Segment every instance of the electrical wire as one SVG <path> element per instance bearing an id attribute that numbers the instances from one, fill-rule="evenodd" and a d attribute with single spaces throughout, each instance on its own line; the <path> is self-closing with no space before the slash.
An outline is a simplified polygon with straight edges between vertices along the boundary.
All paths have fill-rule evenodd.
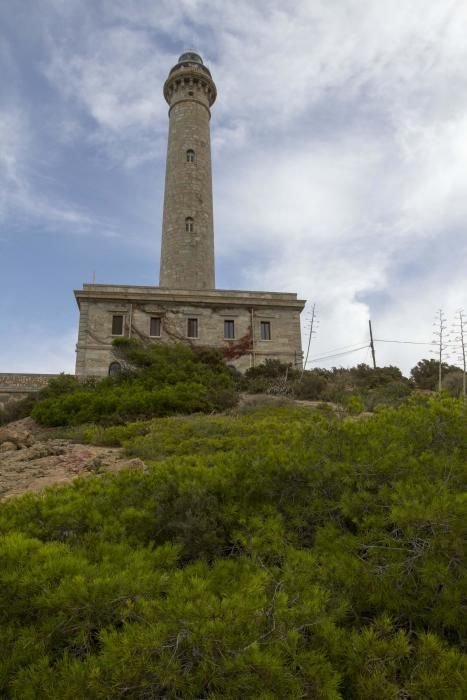
<path id="1" fill-rule="evenodd" d="M 432 342 L 424 341 L 420 341 L 400 340 L 378 339 L 374 339 L 374 342 L 391 343 L 404 344 L 427 345 L 437 345 L 436 341 L 430 341 Z M 445 346 L 449 348 L 450 345 Z"/>
<path id="2" fill-rule="evenodd" d="M 310 363 L 332 358 L 341 356 L 349 354 L 365 349 L 369 347 L 368 345 L 364 345 L 355 349 L 329 355 L 321 356 L 313 358 L 311 358 L 307 361 Z"/>
<path id="3" fill-rule="evenodd" d="M 366 342 L 364 341 L 360 341 L 359 343 L 355 343 L 344 346 L 341 346 L 336 348 L 328 349 L 327 351 L 323 351 L 323 354 L 328 355 L 326 354 L 331 354 L 335 352 L 343 351 L 349 349 L 349 350 L 356 347 L 356 346 L 360 347 L 361 346 Z"/>
<path id="4" fill-rule="evenodd" d="M 309 358 L 306 364 L 314 363 L 319 361 L 331 359 L 353 353 L 365 349 L 369 350 L 371 346 L 367 344 L 353 347 L 358 344 L 352 344 L 344 346 L 327 351 L 327 353 L 313 358 Z M 374 342 L 387 343 L 422 345 L 428 345 L 432 346 L 437 344 L 435 342 L 403 340 L 383 339 L 374 339 Z M 456 344 L 448 344 L 445 348 L 456 347 Z M 341 350 L 341 352 L 335 352 Z"/>

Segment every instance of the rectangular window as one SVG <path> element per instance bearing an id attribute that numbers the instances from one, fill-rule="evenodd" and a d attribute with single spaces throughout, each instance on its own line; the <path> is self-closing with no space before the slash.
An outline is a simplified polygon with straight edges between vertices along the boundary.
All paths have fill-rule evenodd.
<path id="1" fill-rule="evenodd" d="M 224 320 L 224 338 L 227 339 L 234 339 L 235 337 L 235 324 L 234 320 Z"/>
<path id="2" fill-rule="evenodd" d="M 187 324 L 187 334 L 189 338 L 197 338 L 198 336 L 198 319 L 196 318 L 189 318 Z"/>
<path id="3" fill-rule="evenodd" d="M 260 334 L 261 340 L 271 340 L 271 325 L 270 321 L 261 321 L 260 324 Z"/>
<path id="4" fill-rule="evenodd" d="M 112 335 L 115 336 L 122 336 L 123 334 L 123 315 L 113 315 L 112 318 Z"/>
<path id="5" fill-rule="evenodd" d="M 159 317 L 151 317 L 150 320 L 150 337 L 160 337 L 161 335 L 161 318 Z"/>

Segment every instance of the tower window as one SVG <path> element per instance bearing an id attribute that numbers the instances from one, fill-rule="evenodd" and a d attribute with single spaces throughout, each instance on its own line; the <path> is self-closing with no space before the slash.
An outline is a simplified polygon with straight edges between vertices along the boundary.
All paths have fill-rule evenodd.
<path id="1" fill-rule="evenodd" d="M 270 321 L 261 321 L 260 326 L 260 334 L 261 340 L 271 341 L 271 325 Z"/>
<path id="2" fill-rule="evenodd" d="M 198 319 L 196 318 L 189 318 L 187 322 L 187 336 L 190 338 L 197 338 L 198 336 Z"/>
<path id="3" fill-rule="evenodd" d="M 193 149 L 188 149 L 186 152 L 186 161 L 189 162 L 194 162 L 195 160 L 195 153 Z"/>
<path id="4" fill-rule="evenodd" d="M 224 338 L 227 339 L 234 339 L 235 337 L 235 324 L 234 320 L 224 320 Z"/>
<path id="5" fill-rule="evenodd" d="M 122 336 L 123 334 L 123 315 L 113 315 L 112 318 L 112 335 L 115 336 Z"/>
<path id="6" fill-rule="evenodd" d="M 151 317 L 150 320 L 150 337 L 160 337 L 161 335 L 161 318 L 159 317 Z"/>
<path id="7" fill-rule="evenodd" d="M 187 217 L 185 220 L 185 229 L 187 233 L 193 233 L 194 231 L 194 221 L 192 217 Z"/>

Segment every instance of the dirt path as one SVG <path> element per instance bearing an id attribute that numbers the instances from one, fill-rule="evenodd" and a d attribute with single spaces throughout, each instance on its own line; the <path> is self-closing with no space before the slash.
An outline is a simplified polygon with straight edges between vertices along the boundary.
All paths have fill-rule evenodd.
<path id="1" fill-rule="evenodd" d="M 145 466 L 141 460 L 128 458 L 120 448 L 102 447 L 74 443 L 70 440 L 53 437 L 53 431 L 47 431 L 36 425 L 33 420 L 28 418 L 0 427 L 0 501 L 27 492 L 37 492 L 49 486 L 67 484 L 78 476 L 106 471 L 118 471 L 124 468 L 144 470 Z"/>

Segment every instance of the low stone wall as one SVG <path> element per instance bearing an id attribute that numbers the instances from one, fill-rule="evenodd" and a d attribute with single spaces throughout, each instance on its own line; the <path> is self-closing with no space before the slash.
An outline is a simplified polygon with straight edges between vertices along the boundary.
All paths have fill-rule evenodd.
<path id="1" fill-rule="evenodd" d="M 35 393 L 47 385 L 51 378 L 58 376 L 57 374 L 37 374 L 15 373 L 0 373 L 0 408 L 10 402 L 19 400 L 26 397 L 32 393 Z"/>

